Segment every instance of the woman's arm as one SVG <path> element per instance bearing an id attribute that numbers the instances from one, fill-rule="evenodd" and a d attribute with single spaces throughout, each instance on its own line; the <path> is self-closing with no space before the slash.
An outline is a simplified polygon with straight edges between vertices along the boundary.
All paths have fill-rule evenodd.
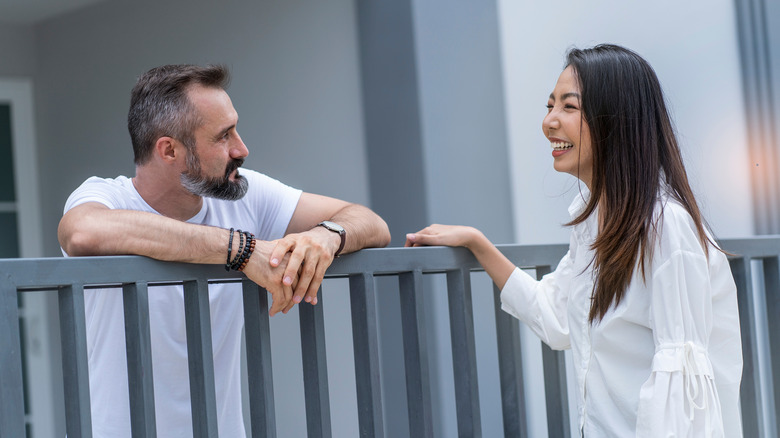
<path id="1" fill-rule="evenodd" d="M 502 289 L 515 268 L 514 264 L 509 260 L 476 228 L 464 226 L 455 226 L 434 224 L 415 233 L 407 234 L 405 247 L 418 246 L 460 246 L 465 247 L 471 251 L 499 289 Z"/>

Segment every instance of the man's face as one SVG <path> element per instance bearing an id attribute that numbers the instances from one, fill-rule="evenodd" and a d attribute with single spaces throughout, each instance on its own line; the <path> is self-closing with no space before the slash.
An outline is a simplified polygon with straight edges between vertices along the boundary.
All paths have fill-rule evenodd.
<path id="1" fill-rule="evenodd" d="M 219 88 L 208 88 L 194 85 L 187 93 L 201 120 L 195 132 L 195 150 L 188 150 L 187 163 L 187 170 L 182 173 L 180 179 L 185 188 L 196 195 L 228 200 L 237 200 L 244 196 L 248 187 L 247 180 L 237 172 L 249 152 L 236 130 L 238 116 L 227 93 Z"/>

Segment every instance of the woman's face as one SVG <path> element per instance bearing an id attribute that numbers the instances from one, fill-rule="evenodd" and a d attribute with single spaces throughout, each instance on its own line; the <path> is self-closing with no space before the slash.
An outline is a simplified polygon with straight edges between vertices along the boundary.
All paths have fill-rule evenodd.
<path id="1" fill-rule="evenodd" d="M 548 113 L 543 120 L 543 132 L 550 142 L 555 169 L 560 172 L 566 172 L 580 179 L 590 188 L 593 170 L 593 160 L 589 128 L 583 118 L 581 111 L 581 95 L 578 81 L 573 69 L 570 65 L 561 74 L 553 91 L 550 95 L 547 106 Z"/>

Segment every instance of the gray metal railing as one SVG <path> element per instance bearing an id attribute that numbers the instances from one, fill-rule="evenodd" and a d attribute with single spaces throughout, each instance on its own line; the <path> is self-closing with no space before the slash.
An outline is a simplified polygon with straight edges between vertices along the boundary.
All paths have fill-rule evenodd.
<path id="1" fill-rule="evenodd" d="M 109 285 L 123 288 L 132 433 L 137 437 L 156 437 L 148 301 L 149 287 L 158 284 L 183 284 L 194 434 L 199 437 L 217 437 L 217 424 L 208 294 L 208 282 L 241 282 L 243 286 L 247 358 L 251 430 L 255 437 L 276 437 L 267 293 L 252 282 L 216 266 L 200 266 L 156 261 L 137 256 L 58 259 L 0 259 L 0 436 L 25 436 L 22 367 L 18 319 L 18 293 L 53 290 L 59 297 L 67 435 L 71 437 L 92 437 L 91 429 L 84 298 L 84 288 Z M 337 259 L 328 271 L 327 278 L 349 278 L 359 429 L 361 437 L 384 437 L 375 276 L 397 276 L 399 284 L 402 334 L 410 437 L 433 437 L 433 415 L 425 322 L 425 274 L 446 274 L 458 434 L 462 436 L 481 436 L 481 429 L 470 272 L 481 269 L 472 255 L 464 249 L 440 248 L 394 248 L 366 250 Z M 759 349 L 768 350 L 770 380 L 780 366 L 780 285 L 778 263 L 780 236 L 722 241 L 723 248 L 736 254 L 730 261 L 738 287 L 745 365 L 741 396 L 745 436 L 764 436 L 766 421 L 775 421 L 779 413 L 774 402 L 780 378 L 765 388 L 758 377 Z M 331 437 L 323 306 L 299 306 L 307 430 L 310 437 Z M 498 291 L 494 288 L 498 361 L 505 437 L 528 437 L 518 321 L 500 310 Z M 549 436 L 570 437 L 564 354 L 544 347 L 543 355 Z M 499 249 L 518 266 L 535 270 L 538 277 L 552 270 L 566 251 L 566 245 L 524 246 L 503 244 Z M 772 419 L 762 413 L 762 391 L 768 391 Z M 765 332 L 769 345 L 762 345 L 758 332 Z M 761 284 L 761 293 L 754 293 L 754 284 Z"/>

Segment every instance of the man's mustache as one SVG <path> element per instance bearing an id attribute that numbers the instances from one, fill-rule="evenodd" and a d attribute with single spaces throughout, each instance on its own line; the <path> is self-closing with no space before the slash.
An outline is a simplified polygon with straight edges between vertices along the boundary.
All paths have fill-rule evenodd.
<path id="1" fill-rule="evenodd" d="M 229 178 L 230 174 L 235 170 L 236 170 L 243 165 L 244 161 L 244 159 L 232 159 L 228 164 L 225 175 L 226 178 Z"/>

